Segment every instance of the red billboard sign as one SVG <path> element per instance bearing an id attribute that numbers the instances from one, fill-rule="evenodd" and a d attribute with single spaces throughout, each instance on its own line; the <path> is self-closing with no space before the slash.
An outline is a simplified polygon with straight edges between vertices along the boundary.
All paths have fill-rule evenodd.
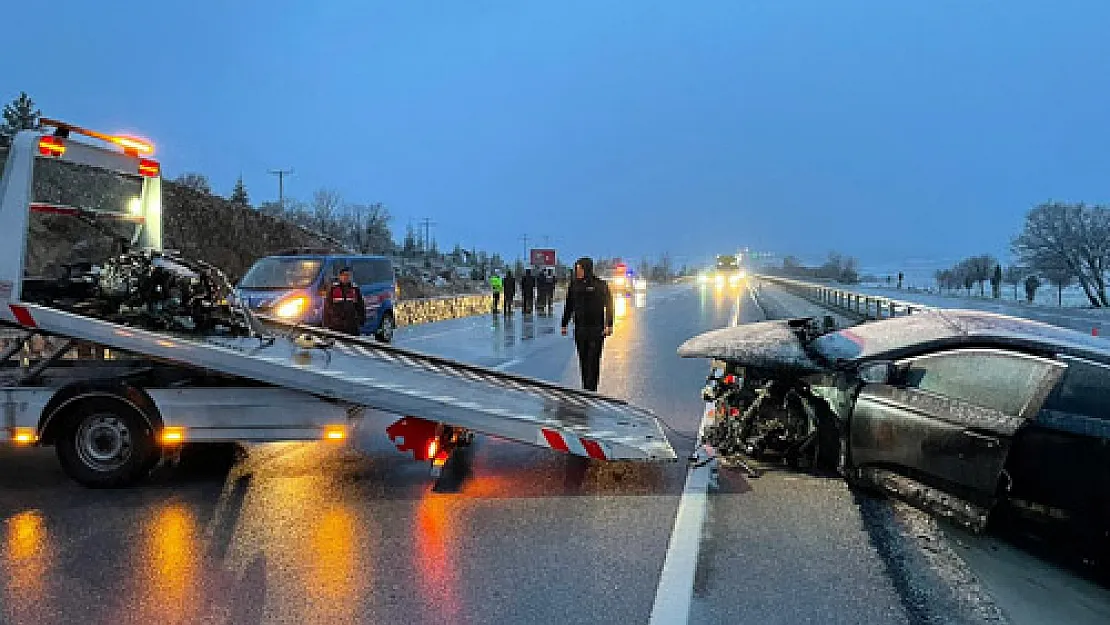
<path id="1" fill-rule="evenodd" d="M 556 250 L 552 248 L 534 248 L 530 250 L 530 264 L 534 266 L 556 266 Z"/>

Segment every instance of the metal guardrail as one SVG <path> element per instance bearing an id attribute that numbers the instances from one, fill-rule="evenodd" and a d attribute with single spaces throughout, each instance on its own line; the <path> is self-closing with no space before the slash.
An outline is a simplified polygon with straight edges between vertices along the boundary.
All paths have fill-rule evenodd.
<path id="1" fill-rule="evenodd" d="M 922 304 L 855 292 L 827 285 L 761 274 L 754 276 L 763 281 L 778 285 L 795 294 L 814 302 L 838 311 L 853 314 L 863 319 L 875 320 L 907 315 L 934 309 Z"/>

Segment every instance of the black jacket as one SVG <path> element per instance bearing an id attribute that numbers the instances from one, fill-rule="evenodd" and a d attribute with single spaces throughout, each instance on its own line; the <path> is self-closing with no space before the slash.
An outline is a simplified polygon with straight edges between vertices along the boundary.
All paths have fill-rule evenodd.
<path id="1" fill-rule="evenodd" d="M 510 272 L 503 279 L 503 289 L 505 294 L 508 299 L 512 299 L 516 292 L 516 281 Z"/>
<path id="2" fill-rule="evenodd" d="M 521 279 L 521 289 L 526 297 L 534 293 L 536 288 L 536 278 L 529 273 L 526 273 Z"/>
<path id="3" fill-rule="evenodd" d="M 585 280 L 574 279 L 569 286 L 561 325 L 566 328 L 573 317 L 576 333 L 584 331 L 595 331 L 600 332 L 605 328 L 611 328 L 613 324 L 614 308 L 612 296 L 605 281 L 593 275 L 592 262 L 579 261 L 586 271 Z"/>
<path id="4" fill-rule="evenodd" d="M 323 326 L 328 329 L 349 334 L 359 334 L 362 326 L 366 320 L 366 309 L 364 300 L 359 287 L 352 283 L 345 286 L 336 280 L 329 288 L 325 298 L 323 312 Z"/>

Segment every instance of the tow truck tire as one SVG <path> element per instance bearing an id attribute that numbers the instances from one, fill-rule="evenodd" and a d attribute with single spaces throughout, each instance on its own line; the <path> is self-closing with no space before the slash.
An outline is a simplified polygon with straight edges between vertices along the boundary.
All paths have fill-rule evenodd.
<path id="1" fill-rule="evenodd" d="M 147 477 L 159 457 L 152 427 L 135 408 L 121 401 L 104 398 L 96 398 L 81 402 L 68 411 L 55 443 L 56 452 L 63 469 L 72 479 L 85 486 L 95 488 L 112 488 L 129 486 Z"/>
<path id="2" fill-rule="evenodd" d="M 383 317 L 379 328 L 375 334 L 376 339 L 383 343 L 391 343 L 393 338 L 396 327 L 396 323 L 392 313 L 385 313 Z"/>

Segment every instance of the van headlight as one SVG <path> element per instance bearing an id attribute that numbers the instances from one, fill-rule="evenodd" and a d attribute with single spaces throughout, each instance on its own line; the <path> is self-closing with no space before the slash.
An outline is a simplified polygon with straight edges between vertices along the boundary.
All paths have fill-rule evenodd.
<path id="1" fill-rule="evenodd" d="M 280 301 L 274 308 L 274 315 L 280 318 L 287 319 L 293 319 L 301 317 L 308 307 L 308 299 L 304 296 L 296 296 Z"/>

